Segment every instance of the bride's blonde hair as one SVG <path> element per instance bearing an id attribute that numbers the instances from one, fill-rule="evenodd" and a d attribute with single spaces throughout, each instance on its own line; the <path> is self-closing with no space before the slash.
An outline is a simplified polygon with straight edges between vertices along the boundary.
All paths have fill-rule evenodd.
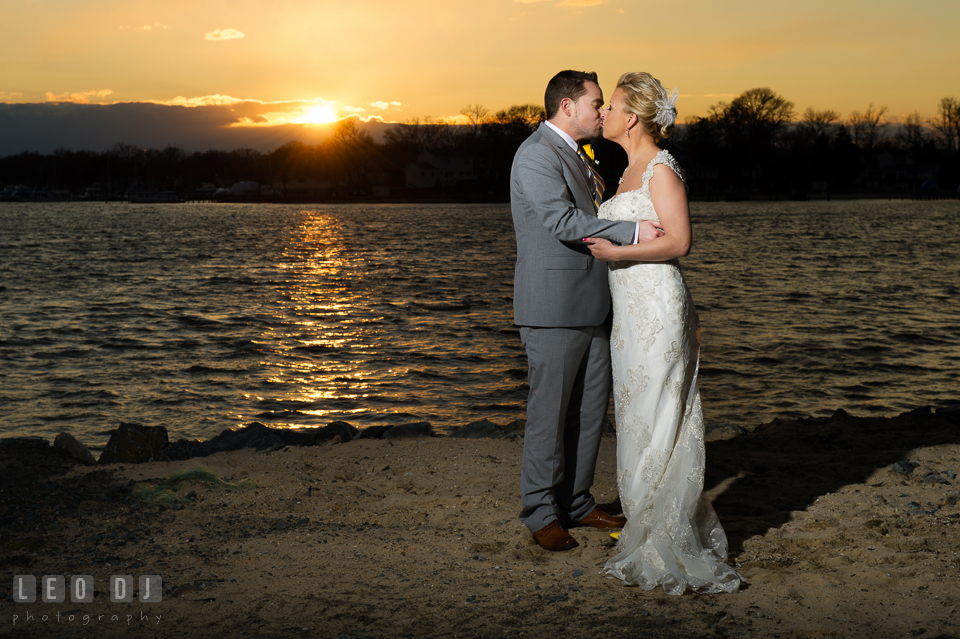
<path id="1" fill-rule="evenodd" d="M 651 135 L 656 143 L 670 136 L 674 129 L 674 124 L 676 117 L 676 109 L 672 106 L 672 117 L 666 118 L 666 123 L 662 123 L 664 119 L 661 106 L 656 103 L 667 104 L 670 100 L 670 96 L 659 81 L 648 73 L 644 72 L 627 72 L 620 77 L 617 84 L 617 88 L 623 88 L 623 100 L 625 111 L 637 116 L 645 131 Z"/>

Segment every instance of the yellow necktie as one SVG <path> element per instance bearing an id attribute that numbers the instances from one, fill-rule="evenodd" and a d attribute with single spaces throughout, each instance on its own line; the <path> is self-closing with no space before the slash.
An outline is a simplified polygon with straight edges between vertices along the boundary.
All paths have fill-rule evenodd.
<path id="1" fill-rule="evenodd" d="M 587 149 L 589 145 L 584 146 L 578 146 L 577 153 L 586 166 L 588 176 L 588 180 L 592 183 L 593 189 L 593 199 L 598 210 L 601 203 L 605 185 L 603 179 L 594 167 L 594 164 Z"/>

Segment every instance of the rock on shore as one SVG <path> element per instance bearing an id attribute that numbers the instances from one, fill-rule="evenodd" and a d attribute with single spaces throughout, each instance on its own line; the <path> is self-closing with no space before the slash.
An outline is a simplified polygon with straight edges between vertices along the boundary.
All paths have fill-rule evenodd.
<path id="1" fill-rule="evenodd" d="M 396 425 L 374 426 L 359 430 L 347 422 L 337 421 L 316 429 L 294 429 L 272 428 L 256 421 L 237 429 L 227 429 L 207 441 L 181 439 L 170 445 L 165 427 L 146 427 L 135 424 L 124 423 L 111 433 L 108 443 L 100 458 L 100 463 L 141 463 L 157 460 L 173 461 L 204 457 L 218 453 L 252 448 L 260 452 L 268 452 L 290 446 L 302 447 L 351 441 L 355 439 L 392 439 L 412 437 L 432 437 L 434 433 L 432 425 L 425 421 L 407 423 Z M 462 427 L 452 436 L 462 438 L 487 438 L 516 437 L 522 435 L 523 421 L 517 420 L 505 426 L 498 426 L 485 419 Z M 57 437 L 66 447 L 71 441 L 76 442 L 69 434 L 64 433 Z M 78 441 L 73 448 L 63 448 L 71 454 L 83 455 Z"/>

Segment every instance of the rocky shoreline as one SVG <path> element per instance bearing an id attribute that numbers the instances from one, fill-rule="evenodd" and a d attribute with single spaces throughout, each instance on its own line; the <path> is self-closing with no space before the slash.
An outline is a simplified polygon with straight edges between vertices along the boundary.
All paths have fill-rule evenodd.
<path id="1" fill-rule="evenodd" d="M 1 583 L 4 635 L 32 637 L 192 636 L 397 637 L 892 637 L 960 638 L 960 490 L 960 412 L 920 409 L 894 417 L 856 417 L 839 410 L 829 418 L 770 422 L 750 429 L 718 424 L 708 432 L 706 488 L 728 534 L 731 558 L 748 582 L 739 594 L 675 597 L 624 586 L 598 574 L 614 543 L 602 530 L 573 529 L 582 546 L 566 553 L 543 552 L 517 520 L 522 421 L 506 426 L 477 423 L 452 436 L 436 437 L 426 423 L 365 433 L 341 422 L 310 433 L 281 431 L 255 423 L 204 442 L 176 442 L 151 453 L 154 463 L 121 462 L 123 429 L 153 443 L 165 439 L 130 427 L 117 430 L 115 460 L 79 460 L 43 439 L 0 440 L 0 560 L 8 576 Z M 93 603 L 14 603 L 13 575 L 93 575 L 96 591 Z M 111 575 L 161 575 L 165 594 L 161 603 L 111 603 L 106 590 Z M 594 491 L 600 502 L 616 502 L 615 437 L 605 436 Z"/>
<path id="2" fill-rule="evenodd" d="M 138 424 L 122 423 L 112 432 L 99 458 L 67 432 L 60 433 L 54 440 L 54 447 L 77 461 L 85 464 L 142 463 L 153 461 L 178 461 L 209 456 L 218 453 L 249 449 L 254 449 L 258 452 L 270 452 L 290 446 L 304 447 L 325 444 L 331 445 L 361 439 L 388 439 L 445 436 L 470 439 L 487 438 L 517 438 L 523 436 L 525 420 L 516 420 L 506 425 L 497 425 L 485 418 L 459 428 L 449 435 L 436 435 L 430 422 L 422 421 L 392 425 L 372 426 L 361 430 L 344 421 L 335 421 L 322 428 L 310 429 L 291 429 L 273 428 L 256 421 L 237 429 L 226 429 L 216 436 L 207 441 L 180 439 L 170 444 L 166 427 L 145 427 Z M 24 442 L 37 444 L 36 438 L 26 438 Z M 614 432 L 608 421 L 609 432 Z M 7 445 L 15 443 L 11 438 Z"/>

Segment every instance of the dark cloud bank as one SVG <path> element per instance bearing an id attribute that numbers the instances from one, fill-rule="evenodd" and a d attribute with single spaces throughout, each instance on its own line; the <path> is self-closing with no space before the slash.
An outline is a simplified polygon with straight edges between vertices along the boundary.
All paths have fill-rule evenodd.
<path id="1" fill-rule="evenodd" d="M 0 157 L 12 155 L 27 151 L 48 154 L 59 148 L 74 150 L 105 151 L 117 143 L 132 144 L 140 148 L 162 148 L 173 145 L 188 151 L 227 150 L 249 147 L 266 153 L 292 140 L 316 145 L 330 135 L 330 127 L 298 124 L 289 124 L 265 127 L 238 127 L 230 125 L 245 118 L 255 122 L 262 120 L 263 105 L 242 104 L 189 107 L 144 103 L 91 104 L 53 103 L 5 104 L 0 104 Z M 358 119 L 357 126 L 379 142 L 390 125 L 376 120 L 365 122 Z"/>

